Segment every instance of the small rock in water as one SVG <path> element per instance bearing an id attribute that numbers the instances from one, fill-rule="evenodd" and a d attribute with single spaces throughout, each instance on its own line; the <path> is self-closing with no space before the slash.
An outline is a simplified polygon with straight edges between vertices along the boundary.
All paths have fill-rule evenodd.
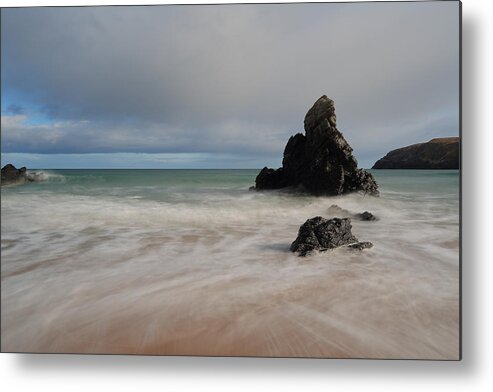
<path id="1" fill-rule="evenodd" d="M 367 211 L 365 211 L 365 212 L 357 214 L 354 216 L 356 217 L 362 221 L 376 221 L 377 219 L 373 214 Z"/>
<path id="2" fill-rule="evenodd" d="M 327 209 L 327 213 L 331 216 L 342 218 L 347 218 L 351 217 L 352 214 L 347 210 L 342 208 L 337 205 L 333 204 Z"/>
<path id="3" fill-rule="evenodd" d="M 309 253 L 315 250 L 325 250 L 335 248 L 343 245 L 347 245 L 359 241 L 353 235 L 351 231 L 351 220 L 348 218 L 336 218 L 328 219 L 318 216 L 306 221 L 299 229 L 298 235 L 296 239 L 291 245 L 290 250 L 297 253 L 301 256 L 305 256 Z"/>
<path id="4" fill-rule="evenodd" d="M 349 249 L 360 250 L 371 248 L 373 247 L 373 243 L 372 243 L 368 241 L 361 241 L 363 242 L 358 242 L 351 244 L 347 245 Z"/>

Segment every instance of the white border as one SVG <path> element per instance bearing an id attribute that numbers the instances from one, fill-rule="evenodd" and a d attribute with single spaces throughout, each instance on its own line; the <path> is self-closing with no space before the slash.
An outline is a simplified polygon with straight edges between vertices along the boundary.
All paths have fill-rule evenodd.
<path id="1" fill-rule="evenodd" d="M 317 390 L 376 391 L 487 391 L 493 386 L 493 316 L 493 259 L 490 244 L 492 213 L 493 177 L 491 173 L 493 127 L 491 122 L 493 102 L 492 70 L 493 66 L 493 2 L 489 0 L 463 0 L 463 338 L 463 362 L 455 362 L 268 359 L 112 356 L 30 355 L 0 354 L 0 382 L 3 390 L 28 391 L 90 391 L 94 390 L 145 391 L 159 388 L 165 391 L 189 390 L 196 391 L 237 391 L 276 390 L 301 392 Z M 52 1 L 0 0 L 0 6 L 124 4 L 203 3 L 204 1 L 110 1 L 66 0 Z M 217 0 L 213 3 L 229 2 Z"/>

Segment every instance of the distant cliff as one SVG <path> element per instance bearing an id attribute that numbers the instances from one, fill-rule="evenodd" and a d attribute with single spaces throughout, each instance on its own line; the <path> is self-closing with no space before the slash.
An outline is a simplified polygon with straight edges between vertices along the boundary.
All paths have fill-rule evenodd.
<path id="1" fill-rule="evenodd" d="M 380 159 L 373 165 L 372 169 L 459 169 L 460 151 L 460 142 L 459 137 L 450 137 L 446 138 L 436 138 L 429 141 L 430 142 L 416 144 L 390 151 L 386 156 Z"/>

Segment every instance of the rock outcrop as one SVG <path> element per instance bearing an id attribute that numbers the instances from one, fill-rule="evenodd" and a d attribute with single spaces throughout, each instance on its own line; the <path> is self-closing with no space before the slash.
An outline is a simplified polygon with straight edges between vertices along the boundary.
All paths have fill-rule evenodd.
<path id="1" fill-rule="evenodd" d="M 367 211 L 365 211 L 362 213 L 355 214 L 355 218 L 357 218 L 362 221 L 376 221 L 377 219 L 373 214 Z"/>
<path id="2" fill-rule="evenodd" d="M 341 207 L 335 204 L 332 204 L 327 210 L 327 214 L 332 217 L 344 218 L 348 218 L 353 216 L 355 214 L 352 214 L 349 210 L 341 208 Z"/>
<path id="3" fill-rule="evenodd" d="M 460 141 L 459 137 L 450 137 L 448 138 L 436 138 L 424 143 L 419 143 L 390 151 L 386 156 L 380 159 L 373 165 L 372 169 L 459 169 L 460 163 Z"/>
<path id="4" fill-rule="evenodd" d="M 332 204 L 327 210 L 327 214 L 334 217 L 343 218 L 353 218 L 362 221 L 375 221 L 379 219 L 367 210 L 362 213 L 352 213 L 348 210 L 342 208 L 335 204 Z"/>
<path id="5" fill-rule="evenodd" d="M 289 139 L 284 151 L 282 167 L 276 170 L 264 167 L 256 178 L 256 190 L 289 188 L 297 188 L 315 195 L 336 195 L 353 192 L 360 192 L 372 195 L 378 195 L 378 186 L 371 174 L 357 167 L 357 162 L 352 153 L 352 149 L 336 126 L 336 119 L 334 101 L 324 96 L 318 99 L 306 115 L 304 122 L 305 134 L 298 133 Z"/>
<path id="6" fill-rule="evenodd" d="M 353 249 L 363 249 L 373 246 L 368 242 L 364 242 L 360 243 L 356 237 L 351 233 L 351 220 L 348 218 L 336 218 L 328 219 L 318 216 L 306 221 L 299 229 L 297 238 L 291 245 L 290 250 L 297 253 L 301 256 L 305 256 L 314 250 L 323 251 L 350 244 Z"/>
<path id="7" fill-rule="evenodd" d="M 26 167 L 21 167 L 23 168 L 17 169 L 13 164 L 6 164 L 1 170 L 1 186 L 8 185 L 20 184 L 32 181 L 27 174 Z"/>
<path id="8" fill-rule="evenodd" d="M 347 245 L 348 248 L 354 250 L 359 250 L 368 249 L 373 247 L 373 243 L 372 243 L 368 241 L 362 241 L 364 242 L 359 242 L 352 244 Z"/>

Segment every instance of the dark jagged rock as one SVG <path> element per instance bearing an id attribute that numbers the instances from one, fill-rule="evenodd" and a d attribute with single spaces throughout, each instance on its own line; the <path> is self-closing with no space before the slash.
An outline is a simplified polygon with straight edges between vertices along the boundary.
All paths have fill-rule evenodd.
<path id="1" fill-rule="evenodd" d="M 298 133 L 290 138 L 285 148 L 282 168 L 276 170 L 267 168 L 262 169 L 256 179 L 256 190 L 277 189 L 288 187 L 300 188 L 312 194 L 319 195 L 336 195 L 353 192 L 360 192 L 372 195 L 378 195 L 378 186 L 371 174 L 357 167 L 357 162 L 352 153 L 352 149 L 336 126 L 336 119 L 334 101 L 324 96 L 318 99 L 306 115 L 304 121 L 305 135 Z"/>
<path id="2" fill-rule="evenodd" d="M 345 186 L 346 192 L 356 192 L 358 191 L 362 193 L 377 196 L 379 195 L 378 186 L 371 173 L 368 172 L 362 169 L 357 169 L 352 175 L 347 177 Z"/>
<path id="3" fill-rule="evenodd" d="M 373 247 L 373 243 L 372 243 L 368 241 L 364 241 L 362 242 L 358 242 L 351 244 L 347 245 L 348 248 L 355 250 L 359 250 L 368 249 Z"/>
<path id="4" fill-rule="evenodd" d="M 256 179 L 256 189 L 278 189 L 284 187 L 283 183 L 284 183 L 283 171 L 282 168 L 275 170 L 270 168 L 264 167 L 258 175 Z"/>
<path id="5" fill-rule="evenodd" d="M 26 167 L 21 167 L 23 168 L 17 169 L 13 164 L 6 164 L 1 170 L 1 186 L 8 185 L 21 184 L 26 182 L 30 182 L 32 181 L 27 175 L 26 171 Z"/>
<path id="6" fill-rule="evenodd" d="M 357 238 L 352 235 L 351 228 L 351 220 L 348 218 L 336 218 L 328 219 L 318 216 L 306 221 L 299 229 L 298 235 L 296 239 L 291 245 L 290 250 L 297 253 L 301 256 L 305 256 L 316 249 L 322 251 L 357 242 Z"/>
<path id="7" fill-rule="evenodd" d="M 377 219 L 373 214 L 367 211 L 365 211 L 362 213 L 356 214 L 355 217 L 362 221 L 376 221 Z"/>
<path id="8" fill-rule="evenodd" d="M 419 143 L 390 151 L 386 156 L 380 159 L 373 165 L 372 169 L 459 169 L 460 163 L 460 141 L 459 137 L 450 137 L 448 138 L 436 138 L 424 143 Z"/>

